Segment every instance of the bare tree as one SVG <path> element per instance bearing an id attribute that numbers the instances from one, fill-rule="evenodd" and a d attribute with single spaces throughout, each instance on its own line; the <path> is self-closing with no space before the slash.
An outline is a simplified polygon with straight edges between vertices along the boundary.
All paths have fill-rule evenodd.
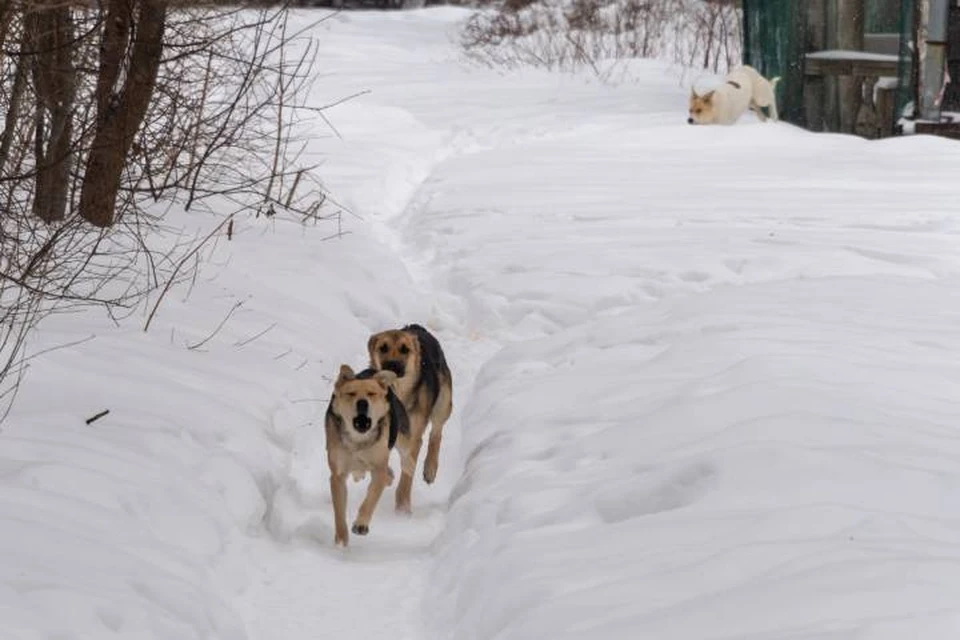
<path id="1" fill-rule="evenodd" d="M 35 190 L 33 198 L 33 213 L 47 223 L 62 220 L 66 213 L 69 178 L 72 161 L 72 124 L 76 84 L 76 73 L 70 49 L 74 38 L 74 24 L 69 6 L 50 2 L 39 2 L 25 11 L 24 40 L 32 54 L 32 77 L 36 101 L 34 107 L 35 158 L 36 164 Z"/>
<path id="2" fill-rule="evenodd" d="M 286 7 L 190 6 L 166 0 L 105 0 L 93 7 L 66 0 L 6 0 L 0 4 L 0 112 L 4 113 L 0 135 L 0 402 L 11 399 L 27 363 L 23 349 L 33 327 L 47 314 L 97 304 L 117 318 L 146 303 L 154 310 L 173 282 L 190 280 L 209 246 L 238 214 L 291 213 L 303 220 L 319 218 L 328 200 L 313 166 L 301 162 L 299 137 L 315 52 L 312 41 L 290 27 Z M 216 214 L 211 233 L 188 238 L 164 223 L 164 212 L 172 208 Z"/>
<path id="3" fill-rule="evenodd" d="M 109 0 L 100 48 L 100 65 L 96 88 L 96 131 L 88 154 L 79 203 L 79 216 L 99 227 L 111 226 L 114 222 L 116 203 L 124 167 L 135 136 L 146 114 L 154 90 L 163 50 L 163 38 L 167 9 L 164 0 L 140 0 L 135 4 L 125 0 Z M 127 74 L 122 86 L 117 86 L 124 66 Z"/>

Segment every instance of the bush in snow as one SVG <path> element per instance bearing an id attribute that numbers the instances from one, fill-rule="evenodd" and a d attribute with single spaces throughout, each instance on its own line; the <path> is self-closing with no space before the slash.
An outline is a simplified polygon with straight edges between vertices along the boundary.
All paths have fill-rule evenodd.
<path id="1" fill-rule="evenodd" d="M 243 209 L 271 212 L 288 208 L 314 216 L 324 198 L 318 182 L 296 161 L 299 150 L 291 147 L 312 60 L 312 44 L 299 45 L 287 28 L 286 10 L 189 7 L 164 0 L 109 0 L 89 5 L 43 0 L 18 0 L 0 4 L 0 211 L 0 401 L 9 400 L 23 370 L 23 344 L 30 330 L 43 315 L 73 305 L 98 304 L 111 309 L 132 308 L 172 279 L 188 277 L 199 260 L 197 242 L 161 232 L 162 213 L 168 206 L 212 210 L 225 217 Z"/>
<path id="2" fill-rule="evenodd" d="M 688 67 L 701 67 L 719 73 L 740 61 L 742 36 L 741 13 L 734 0 L 503 0 L 496 8 L 476 13 L 468 20 L 461 35 L 461 45 L 469 56 L 487 65 L 499 67 L 536 66 L 560 70 L 573 70 L 587 66 L 599 71 L 599 61 L 637 58 L 665 58 Z"/>

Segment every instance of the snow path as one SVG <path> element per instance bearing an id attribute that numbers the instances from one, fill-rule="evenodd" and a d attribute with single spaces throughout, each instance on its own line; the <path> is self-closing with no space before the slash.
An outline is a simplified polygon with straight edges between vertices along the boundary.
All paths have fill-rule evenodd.
<path id="1" fill-rule="evenodd" d="M 295 522 L 273 523 L 274 533 L 295 531 L 294 540 L 261 539 L 252 548 L 249 587 L 239 601 L 252 640 L 295 639 L 348 634 L 355 638 L 392 637 L 402 640 L 418 640 L 429 636 L 423 625 L 422 599 L 430 566 L 432 543 L 443 529 L 448 495 L 462 472 L 459 413 L 471 389 L 478 365 L 488 359 L 496 347 L 465 338 L 447 310 L 454 296 L 432 291 L 427 260 L 407 245 L 402 233 L 405 215 L 437 165 L 476 146 L 471 128 L 431 129 L 398 107 L 389 95 L 378 99 L 360 98 L 328 114 L 344 140 L 328 144 L 324 175 L 337 197 L 364 219 L 375 239 L 399 256 L 419 296 L 429 302 L 413 304 L 414 311 L 396 317 L 387 323 L 419 321 L 428 325 L 440 337 L 449 360 L 455 364 L 454 413 L 445 430 L 437 483 L 428 487 L 418 475 L 414 487 L 414 515 L 409 518 L 392 513 L 393 487 L 385 491 L 367 538 L 351 537 L 351 547 L 346 552 L 331 548 L 330 502 L 290 497 L 281 491 L 273 503 L 280 520 L 291 517 Z M 446 36 L 450 17 L 442 11 L 433 13 L 440 25 L 393 14 L 373 14 L 401 28 L 409 20 L 412 32 L 386 30 L 376 17 L 346 13 L 334 19 L 335 24 L 321 35 L 321 57 L 337 70 L 331 82 L 321 82 L 318 89 L 336 97 L 372 87 L 375 96 L 398 77 L 394 66 L 408 69 L 450 52 Z M 325 460 L 314 457 L 298 480 L 310 477 L 313 492 L 327 494 Z M 367 481 L 349 485 L 349 513 L 354 513 Z M 414 41 L 424 45 L 411 52 L 412 61 L 396 55 Z M 313 433 L 312 442 L 302 448 L 309 456 L 323 448 Z M 388 55 L 375 57 L 387 37 L 396 38 Z M 414 127 L 414 135 L 395 134 L 402 127 Z M 409 70 L 399 83 L 409 81 Z"/>
<path id="2" fill-rule="evenodd" d="M 275 498 L 274 509 L 295 512 L 296 524 L 284 523 L 279 529 L 295 529 L 301 540 L 288 547 L 268 539 L 261 541 L 251 575 L 260 575 L 244 595 L 242 608 L 254 640 L 304 637 L 311 632 L 349 632 L 362 639 L 382 632 L 403 639 L 424 638 L 422 599 L 431 567 L 432 543 L 443 529 L 448 496 L 462 473 L 460 415 L 469 398 L 477 370 L 503 346 L 498 336 L 483 337 L 472 328 L 463 292 L 434 281 L 434 254 L 416 244 L 416 212 L 424 206 L 423 194 L 431 191 L 434 172 L 446 163 L 468 155 L 570 136 L 581 113 L 575 106 L 545 109 L 571 88 L 588 95 L 598 92 L 612 100 L 628 117 L 631 107 L 623 93 L 548 74 L 534 73 L 535 82 L 464 67 L 451 43 L 454 21 L 467 14 L 457 9 L 395 14 L 341 14 L 320 35 L 320 56 L 334 72 L 317 86 L 317 103 L 334 102 L 339 96 L 372 89 L 371 93 L 330 111 L 329 116 L 343 138 L 324 145 L 324 178 L 338 198 L 369 223 L 376 239 L 399 256 L 423 300 L 425 316 L 397 317 L 396 322 L 421 321 L 437 333 L 455 369 L 454 414 L 446 428 L 437 484 L 427 487 L 419 478 L 414 487 L 414 514 L 412 523 L 392 513 L 392 489 L 385 492 L 367 539 L 353 539 L 351 550 L 341 555 L 328 547 L 329 503 L 286 507 L 288 497 Z M 327 494 L 325 469 L 314 469 L 314 490 Z M 350 486 L 350 510 L 357 505 L 364 484 Z M 514 104 L 488 90 L 492 82 L 517 99 Z M 375 603 L 376 615 L 357 615 L 359 603 Z M 504 117 L 504 104 L 521 111 L 523 117 Z M 414 81 L 417 76 L 436 77 L 436 84 Z"/>

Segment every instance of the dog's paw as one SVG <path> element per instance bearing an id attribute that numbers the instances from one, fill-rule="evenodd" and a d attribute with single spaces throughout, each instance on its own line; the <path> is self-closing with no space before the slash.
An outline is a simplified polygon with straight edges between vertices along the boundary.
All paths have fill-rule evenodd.
<path id="1" fill-rule="evenodd" d="M 395 508 L 396 514 L 407 515 L 412 515 L 412 510 L 410 502 L 397 502 Z"/>
<path id="2" fill-rule="evenodd" d="M 359 535 L 367 535 L 369 532 L 369 526 L 365 524 L 354 523 L 351 530 L 354 534 Z"/>
<path id="3" fill-rule="evenodd" d="M 428 459 L 425 463 L 423 471 L 423 478 L 427 484 L 432 484 L 436 478 L 438 467 L 437 461 Z"/>
<path id="4" fill-rule="evenodd" d="M 348 535 L 345 533 L 335 535 L 335 546 L 345 548 L 348 546 Z"/>

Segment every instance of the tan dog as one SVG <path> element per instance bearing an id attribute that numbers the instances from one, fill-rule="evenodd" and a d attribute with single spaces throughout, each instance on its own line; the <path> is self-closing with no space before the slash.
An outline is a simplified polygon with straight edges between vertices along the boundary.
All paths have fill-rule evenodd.
<path id="1" fill-rule="evenodd" d="M 710 124 L 733 125 L 749 109 L 755 112 L 761 121 L 766 121 L 767 117 L 763 112 L 764 107 L 769 110 L 771 120 L 778 121 L 778 113 L 776 105 L 775 87 L 780 78 L 775 78 L 770 82 L 750 66 L 744 65 L 728 74 L 719 88 L 699 96 L 692 88 L 689 103 L 688 124 Z"/>
<path id="2" fill-rule="evenodd" d="M 401 454 L 402 473 L 396 491 L 396 511 L 409 513 L 411 509 L 411 494 L 413 477 L 428 422 L 432 424 L 423 472 L 424 479 L 428 484 L 434 481 L 437 473 L 443 428 L 452 412 L 452 377 L 440 345 L 436 338 L 420 325 L 412 324 L 397 330 L 385 331 L 372 335 L 367 343 L 371 369 L 392 371 L 398 377 L 393 387 L 406 409 L 410 423 L 409 435 L 400 434 L 396 445 Z"/>
<path id="3" fill-rule="evenodd" d="M 325 418 L 326 445 L 335 523 L 335 544 L 347 546 L 346 506 L 347 502 L 346 476 L 351 473 L 358 482 L 370 471 L 372 476 L 365 499 L 360 507 L 351 531 L 358 535 L 367 535 L 369 524 L 383 490 L 392 483 L 393 473 L 389 466 L 389 455 L 398 437 L 409 437 L 409 423 L 403 406 L 390 387 L 396 380 L 396 375 L 389 371 L 364 370 L 356 375 L 348 365 L 342 365 L 334 389 Z"/>

